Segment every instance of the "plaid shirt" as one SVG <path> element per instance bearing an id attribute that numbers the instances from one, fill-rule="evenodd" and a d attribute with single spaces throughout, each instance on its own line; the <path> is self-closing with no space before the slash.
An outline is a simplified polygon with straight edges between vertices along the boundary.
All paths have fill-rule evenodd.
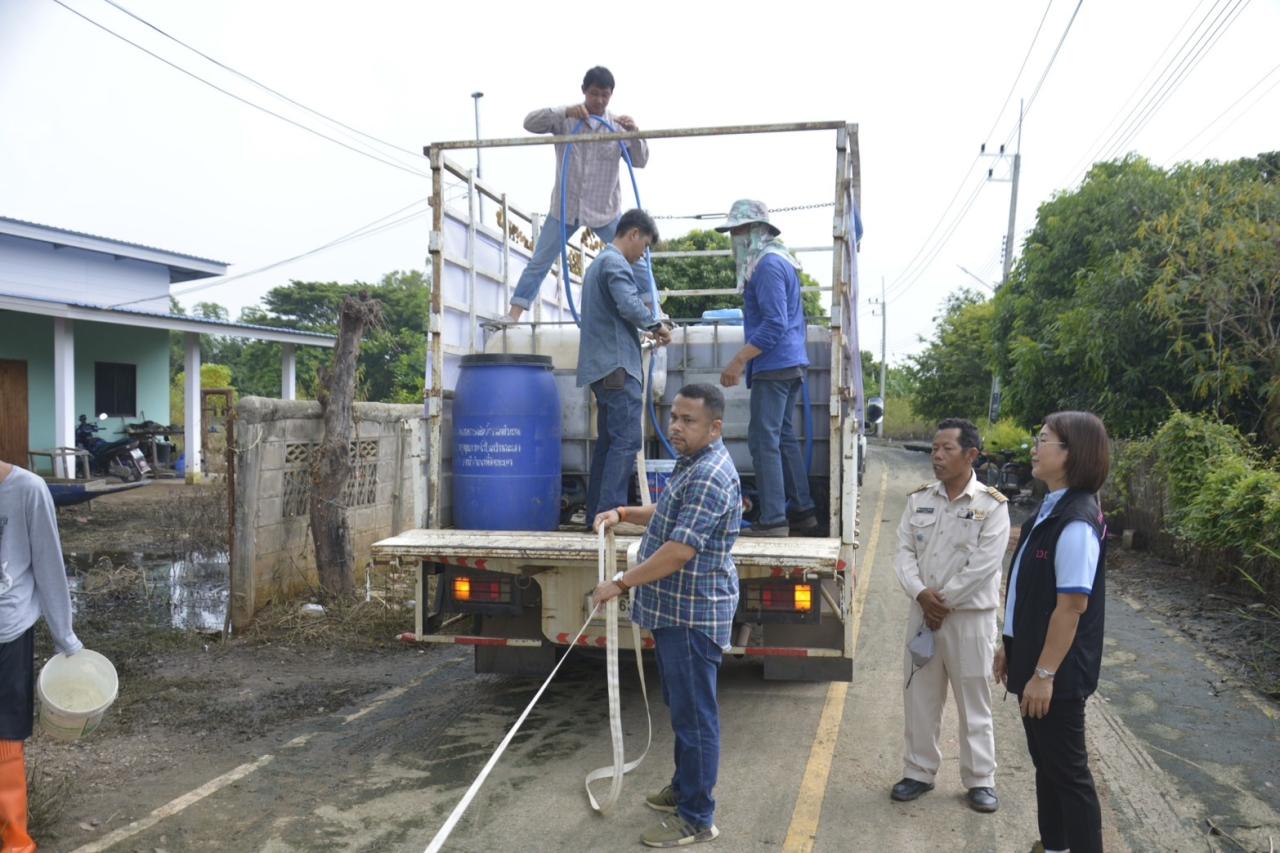
<path id="1" fill-rule="evenodd" d="M 741 517 L 741 494 L 737 470 L 722 441 L 718 440 L 691 457 L 680 457 L 641 542 L 639 558 L 646 561 L 666 541 L 680 542 L 694 549 L 697 554 L 677 572 L 652 583 L 636 587 L 629 617 L 642 628 L 685 627 L 702 631 L 722 648 L 729 649 L 732 621 L 739 597 L 738 577 L 730 552 L 739 530 Z"/>
<path id="2" fill-rule="evenodd" d="M 595 227 L 612 223 L 620 217 L 621 199 L 619 184 L 619 166 L 622 156 L 618 143 L 575 144 L 569 158 L 565 221 L 587 227 Z M 565 117 L 566 106 L 534 110 L 525 118 L 524 127 L 528 132 L 561 135 L 573 134 L 580 120 Z M 564 145 L 555 144 L 556 174 L 549 212 L 550 216 L 559 220 L 561 213 L 560 192 Z M 645 140 L 631 140 L 626 143 L 634 167 L 643 168 L 648 161 L 648 148 Z M 578 133 L 601 132 L 609 129 L 589 120 Z M 615 114 L 606 111 L 604 118 L 615 128 L 619 128 Z"/>

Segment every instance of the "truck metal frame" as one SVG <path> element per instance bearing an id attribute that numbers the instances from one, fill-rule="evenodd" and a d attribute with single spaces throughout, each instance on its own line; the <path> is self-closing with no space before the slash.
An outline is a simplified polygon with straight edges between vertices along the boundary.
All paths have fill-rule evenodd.
<path id="1" fill-rule="evenodd" d="M 415 631 L 405 639 L 474 645 L 479 670 L 535 674 L 545 670 L 585 618 L 584 595 L 594 583 L 598 540 L 588 533 L 463 531 L 446 528 L 445 443 L 450 362 L 480 349 L 480 303 L 484 284 L 501 288 L 490 313 L 499 314 L 515 285 L 508 265 L 515 250 L 513 218 L 528 221 L 535 241 L 541 218 L 516 208 L 503 193 L 444 156 L 449 150 L 652 139 L 827 131 L 835 136 L 835 171 L 831 249 L 833 260 L 830 294 L 830 377 L 827 480 L 829 492 L 826 538 L 739 539 L 732 552 L 746 591 L 752 584 L 805 585 L 813 608 L 806 619 L 760 620 L 762 641 L 733 646 L 732 652 L 764 659 L 766 677 L 848 681 L 852 676 L 854 563 L 857 511 L 857 447 L 863 400 L 856 319 L 857 271 L 854 217 L 861 193 L 857 125 L 840 122 L 802 122 L 442 142 L 424 148 L 431 165 L 433 218 L 429 243 L 433 285 L 428 322 L 425 409 L 427 432 L 428 501 L 424 528 L 404 532 L 373 545 L 374 561 L 415 564 L 417 579 Z M 496 578 L 519 605 L 474 605 L 461 609 L 476 615 L 475 631 L 442 634 L 454 585 L 464 578 Z M 565 288 L 580 289 L 580 282 L 556 263 L 557 286 L 554 303 L 538 299 L 532 312 L 533 326 L 565 322 Z M 465 221 L 445 208 L 446 173 L 467 182 L 469 211 Z M 500 206 L 502 232 L 477 220 L 477 200 L 488 198 Z M 446 299 L 447 273 L 454 280 L 465 275 L 466 300 Z M 502 241 L 495 269 L 485 269 L 481 247 L 493 248 Z M 592 647 L 603 642 L 603 627 L 592 626 L 579 643 Z M 465 226 L 465 248 L 461 254 L 451 246 L 449 233 Z M 636 538 L 618 537 L 619 560 Z M 592 253 L 580 244 L 583 270 Z"/>

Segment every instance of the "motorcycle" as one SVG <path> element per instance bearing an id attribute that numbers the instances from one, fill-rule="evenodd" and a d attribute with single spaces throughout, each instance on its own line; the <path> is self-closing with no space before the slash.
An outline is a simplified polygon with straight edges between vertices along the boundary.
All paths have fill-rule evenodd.
<path id="1" fill-rule="evenodd" d="M 93 474 L 101 476 L 115 476 L 126 482 L 138 482 L 152 471 L 136 441 L 126 438 L 109 442 L 96 436 L 103 427 L 88 421 L 87 416 L 82 414 L 75 432 L 76 445 L 90 454 L 90 469 Z M 99 416 L 99 420 L 106 420 L 106 414 Z"/>

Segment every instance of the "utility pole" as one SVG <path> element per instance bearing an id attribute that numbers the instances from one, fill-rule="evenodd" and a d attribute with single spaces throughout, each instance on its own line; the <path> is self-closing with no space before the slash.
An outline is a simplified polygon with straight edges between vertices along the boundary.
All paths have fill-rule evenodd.
<path id="1" fill-rule="evenodd" d="M 887 308 L 885 279 L 882 275 L 882 295 L 878 301 L 874 299 L 868 300 L 873 306 L 878 305 L 882 321 L 881 362 L 880 369 L 880 397 L 882 401 L 885 399 L 886 391 L 887 363 Z M 882 439 L 884 427 L 884 417 L 877 424 L 877 437 Z"/>
<path id="2" fill-rule="evenodd" d="M 1017 130 L 1017 140 L 1012 159 L 1011 178 L 994 178 L 994 167 L 988 170 L 988 180 L 1004 181 L 1008 179 L 1011 183 L 1011 194 L 1007 230 L 1004 242 L 1003 264 L 1001 280 L 996 290 L 1008 283 L 1012 268 L 1018 191 L 1020 172 L 1020 151 L 1023 109 L 1023 103 L 1020 99 L 1020 109 Z M 988 417 L 991 422 L 998 420 L 1001 404 L 1001 385 L 999 376 L 993 372 L 992 385 L 989 400 Z M 985 155 L 985 144 L 979 152 L 986 156 L 993 156 L 1003 159 L 1005 155 L 1005 146 L 1001 145 L 997 154 Z"/>
<path id="3" fill-rule="evenodd" d="M 481 139 L 480 130 L 479 100 L 485 95 L 482 91 L 476 91 L 471 94 L 474 105 L 475 131 L 475 138 L 478 143 Z M 478 146 L 476 149 L 476 175 L 477 179 L 482 179 L 481 158 L 481 150 Z M 479 217 L 482 223 L 484 219 L 484 197 L 482 192 L 479 197 Z"/>

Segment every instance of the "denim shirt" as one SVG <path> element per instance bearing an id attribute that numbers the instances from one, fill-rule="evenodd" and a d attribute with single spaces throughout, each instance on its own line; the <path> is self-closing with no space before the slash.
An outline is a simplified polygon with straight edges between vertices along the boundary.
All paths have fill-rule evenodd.
<path id="1" fill-rule="evenodd" d="M 638 282 L 633 268 L 619 250 L 611 244 L 600 253 L 587 270 L 582 287 L 581 327 L 577 369 L 577 387 L 583 387 L 599 380 L 621 367 L 638 382 L 643 382 L 639 331 L 655 323 L 651 310 L 641 299 L 641 293 L 648 290 L 647 279 L 642 287 Z"/>
<path id="2" fill-rule="evenodd" d="M 693 547 L 696 555 L 675 573 L 635 589 L 629 618 L 641 628 L 685 627 L 699 630 L 724 650 L 730 647 L 732 621 L 739 597 L 738 575 L 730 553 L 739 531 L 741 518 L 741 494 L 737 470 L 722 441 L 718 440 L 690 457 L 681 457 L 668 484 L 660 496 L 654 514 L 641 541 L 639 559 L 646 560 L 669 540 Z"/>
<path id="3" fill-rule="evenodd" d="M 744 289 L 744 341 L 759 348 L 763 352 L 747 363 L 746 380 L 748 387 L 754 374 L 808 365 L 806 346 L 806 320 L 802 304 L 799 275 L 795 268 L 785 260 L 769 253 L 761 260 Z"/>

